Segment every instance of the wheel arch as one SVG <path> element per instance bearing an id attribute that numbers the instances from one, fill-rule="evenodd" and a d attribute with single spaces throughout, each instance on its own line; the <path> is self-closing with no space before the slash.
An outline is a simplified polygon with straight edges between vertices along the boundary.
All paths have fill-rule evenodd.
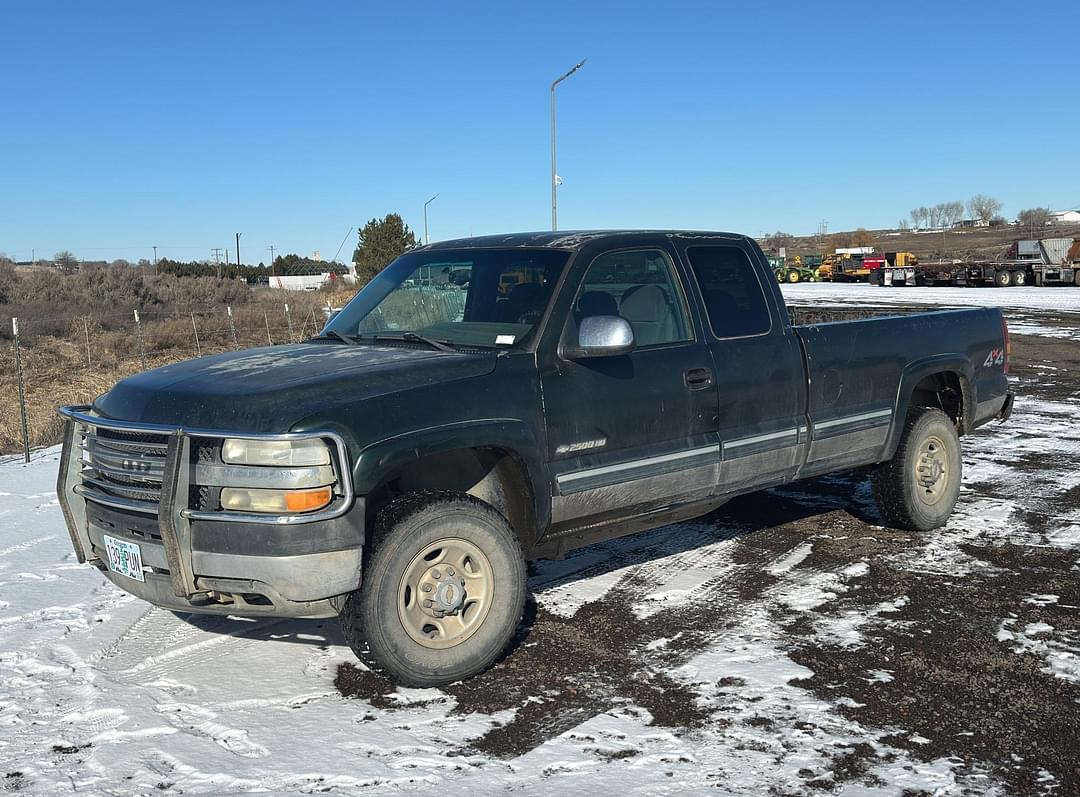
<path id="1" fill-rule="evenodd" d="M 391 500 L 399 495 L 428 490 L 444 490 L 471 495 L 495 508 L 506 518 L 527 554 L 550 520 L 550 501 L 545 502 L 545 473 L 537 447 L 527 426 L 519 421 L 499 419 L 485 422 L 472 422 L 422 430 L 389 438 L 364 448 L 357 458 L 354 471 L 356 493 L 367 496 L 367 528 L 373 528 L 376 515 Z"/>
<path id="2" fill-rule="evenodd" d="M 913 407 L 926 406 L 938 408 L 951 418 L 956 425 L 958 435 L 962 435 L 971 430 L 975 411 L 974 376 L 973 369 L 968 359 L 958 354 L 943 354 L 914 363 L 905 368 L 899 384 L 891 428 L 886 443 L 884 459 L 890 459 L 894 456 L 904 431 L 906 419 Z"/>

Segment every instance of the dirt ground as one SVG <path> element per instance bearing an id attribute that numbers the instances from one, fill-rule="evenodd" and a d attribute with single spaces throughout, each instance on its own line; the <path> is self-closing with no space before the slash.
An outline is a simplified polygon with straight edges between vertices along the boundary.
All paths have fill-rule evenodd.
<path id="1" fill-rule="evenodd" d="M 962 504 L 977 498 L 1015 502 L 1007 521 L 1024 532 L 1014 537 L 973 527 L 943 531 L 961 566 L 936 567 L 925 537 L 884 528 L 869 499 L 865 472 L 833 476 L 738 499 L 672 537 L 670 528 L 603 545 L 603 556 L 580 554 L 582 567 L 559 568 L 554 585 L 545 562 L 533 568 L 533 601 L 514 649 L 489 673 L 449 688 L 459 713 L 516 710 L 511 719 L 461 747 L 503 758 L 519 757 L 592 717 L 628 705 L 647 712 L 652 724 L 689 738 L 740 722 L 767 731 L 786 721 L 807 736 L 827 732 L 800 718 L 733 710 L 742 699 L 737 668 L 705 690 L 671 674 L 741 626 L 754 609 L 764 609 L 782 630 L 781 646 L 788 657 L 813 673 L 794 685 L 838 706 L 839 713 L 866 729 L 867 736 L 835 755 L 826 767 L 799 769 L 799 782 L 773 789 L 777 794 L 834 789 L 843 784 L 885 785 L 873 771 L 898 749 L 925 761 L 948 759 L 976 792 L 981 778 L 1014 794 L 1080 794 L 1080 684 L 1047 668 L 1046 649 L 1075 650 L 1080 638 L 1080 572 L 1077 547 L 1054 547 L 1039 539 L 1063 518 L 1080 512 L 1080 486 L 1059 491 L 1062 476 L 1080 466 L 1080 445 L 1067 456 L 995 454 L 995 429 L 977 431 L 982 455 L 997 461 L 1003 477 L 966 482 Z M 1073 339 L 1014 337 L 1013 368 L 1023 404 L 1037 400 L 1076 408 L 1080 397 L 1080 348 Z M 658 572 L 676 554 L 728 540 L 725 565 L 676 606 L 641 617 L 635 610 L 654 590 Z M 776 588 L 789 574 L 769 565 L 807 542 L 813 547 L 794 567 L 813 576 L 840 573 L 860 562 L 865 570 L 809 609 L 777 599 Z M 617 571 L 620 578 L 597 600 L 586 602 L 571 615 L 548 606 L 542 596 L 560 583 L 599 577 Z M 392 711 L 391 685 L 346 662 L 339 667 L 336 684 L 342 693 Z M 860 626 L 859 640 L 826 634 L 821 630 L 847 619 Z M 630 745 L 604 753 L 614 759 L 638 755 Z M 1045 364 L 1052 362 L 1061 378 L 1045 379 Z"/>

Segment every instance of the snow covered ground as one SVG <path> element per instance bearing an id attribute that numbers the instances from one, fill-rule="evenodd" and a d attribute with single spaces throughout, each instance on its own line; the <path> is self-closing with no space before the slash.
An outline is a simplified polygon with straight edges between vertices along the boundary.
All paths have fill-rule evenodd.
<path id="1" fill-rule="evenodd" d="M 30 464 L 0 462 L 0 790 L 23 794 L 380 794 L 384 793 L 667 794 L 1065 794 L 1080 786 L 1075 767 L 1080 707 L 1080 431 L 1076 423 L 1080 379 L 1050 365 L 1069 342 L 1039 337 L 1029 363 L 1018 363 L 1021 399 L 1009 425 L 988 427 L 965 440 L 966 476 L 958 510 L 945 531 L 925 538 L 881 528 L 862 477 L 834 476 L 740 500 L 705 518 L 586 548 L 561 561 L 536 563 L 530 583 L 535 604 L 522 639 L 511 654 L 486 675 L 445 689 L 396 689 L 357 667 L 334 622 L 182 617 L 141 604 L 74 559 L 54 493 L 58 450 L 38 451 Z M 795 286 L 800 295 L 847 297 L 867 286 Z M 1038 289 L 962 292 L 964 296 L 1043 295 Z M 923 290 L 872 291 L 911 298 Z M 1070 309 L 1054 304 L 1056 327 Z"/>
<path id="2" fill-rule="evenodd" d="M 1071 286 L 1023 287 L 1000 288 L 986 287 L 896 287 L 872 286 L 866 283 L 820 283 L 780 284 L 787 303 L 812 305 L 818 302 L 845 304 L 857 303 L 861 306 L 928 305 L 942 307 L 1001 307 L 1006 310 L 1033 310 L 1042 312 L 1053 311 L 1059 313 L 1080 313 L 1080 291 Z"/>

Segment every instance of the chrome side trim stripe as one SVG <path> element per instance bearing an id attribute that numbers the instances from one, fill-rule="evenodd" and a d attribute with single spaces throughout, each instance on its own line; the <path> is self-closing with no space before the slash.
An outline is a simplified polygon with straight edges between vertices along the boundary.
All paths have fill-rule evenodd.
<path id="1" fill-rule="evenodd" d="M 846 416 L 826 421 L 815 423 L 814 426 L 815 430 L 820 429 L 825 429 L 845 425 L 852 425 L 863 422 L 883 418 L 891 418 L 893 410 L 890 408 L 880 410 L 854 415 Z"/>
<path id="2" fill-rule="evenodd" d="M 585 470 L 561 474 L 556 477 L 557 482 L 560 486 L 582 480 L 605 476 L 630 470 L 648 469 L 654 466 L 678 462 L 704 456 L 719 455 L 720 445 L 710 445 L 673 453 Z"/>
<path id="3" fill-rule="evenodd" d="M 772 433 L 737 439 L 732 441 L 725 441 L 723 445 L 725 449 L 731 449 L 743 447 L 780 439 L 798 436 L 798 430 L 794 428 Z"/>

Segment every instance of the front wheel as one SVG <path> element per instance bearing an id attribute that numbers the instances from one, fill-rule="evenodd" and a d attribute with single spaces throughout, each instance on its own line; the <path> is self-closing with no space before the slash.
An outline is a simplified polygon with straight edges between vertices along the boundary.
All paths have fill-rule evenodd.
<path id="1" fill-rule="evenodd" d="M 526 588 L 526 568 L 520 544 L 510 526 L 498 511 L 471 496 L 440 492 L 409 495 L 392 502 L 380 513 L 361 588 L 350 595 L 340 615 L 345 636 L 355 654 L 369 667 L 406 686 L 423 687 L 438 686 L 475 675 L 491 665 L 508 644 L 522 615 Z"/>
<path id="2" fill-rule="evenodd" d="M 792 284 L 800 282 L 800 274 L 796 271 L 790 271 L 787 275 L 787 281 Z"/>
<path id="3" fill-rule="evenodd" d="M 896 528 L 917 531 L 927 531 L 943 526 L 951 514 L 958 498 L 962 475 L 962 463 L 958 436 L 955 423 L 939 409 L 915 408 L 908 417 L 899 446 L 892 460 L 878 465 L 872 475 L 872 484 L 875 501 L 887 524 Z"/>

